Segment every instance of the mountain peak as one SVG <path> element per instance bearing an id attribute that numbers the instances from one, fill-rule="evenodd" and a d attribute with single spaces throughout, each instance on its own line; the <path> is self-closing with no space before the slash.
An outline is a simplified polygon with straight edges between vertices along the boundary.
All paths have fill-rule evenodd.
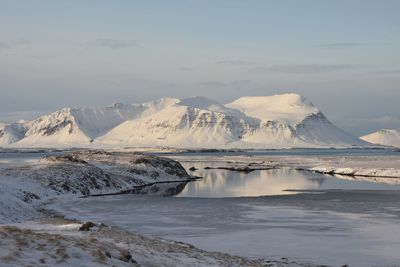
<path id="1" fill-rule="evenodd" d="M 309 101 L 304 97 L 298 94 L 292 93 L 285 94 L 268 96 L 248 96 L 242 97 L 226 105 L 228 107 L 235 108 L 245 113 L 246 115 L 260 119 L 264 121 L 270 121 L 283 120 L 289 123 L 296 124 L 300 122 L 310 115 L 319 113 L 320 111 Z"/>
<path id="2" fill-rule="evenodd" d="M 114 108 L 118 109 L 123 107 L 124 105 L 124 104 L 117 102 L 113 102 L 111 107 Z"/>
<path id="3" fill-rule="evenodd" d="M 280 109 L 288 108 L 296 106 L 303 107 L 314 107 L 314 105 L 303 96 L 295 93 L 287 93 L 283 94 L 278 94 L 270 96 L 247 96 L 241 97 L 233 102 L 242 102 L 242 103 L 246 102 L 249 104 L 264 104 L 272 105 L 275 107 L 280 107 Z"/>
<path id="4" fill-rule="evenodd" d="M 400 147 L 400 129 L 382 129 L 375 132 L 368 134 L 364 136 L 360 137 L 361 139 L 374 144 L 384 145 L 389 146 Z"/>
<path id="5" fill-rule="evenodd" d="M 203 96 L 193 96 L 195 97 L 184 98 L 186 99 L 181 99 L 179 103 L 177 103 L 181 105 L 190 106 L 196 108 L 203 109 L 207 109 L 211 106 L 222 106 L 221 104 L 216 101 L 213 100 L 205 97 Z"/>
<path id="6" fill-rule="evenodd" d="M 177 104 L 180 100 L 176 98 L 168 97 L 163 97 L 165 98 L 160 98 L 153 101 L 148 102 L 141 104 L 148 107 L 150 108 L 159 109 L 160 109 Z"/>
<path id="7" fill-rule="evenodd" d="M 164 98 L 141 104 L 127 104 L 115 103 L 111 106 L 100 108 L 65 108 L 22 125 L 9 126 L 1 125 L 0 130 L 0 143 L 7 144 L 14 142 L 16 146 L 28 147 L 33 146 L 53 147 L 64 146 L 157 146 L 191 147 L 278 148 L 300 146 L 306 147 L 321 146 L 337 146 L 364 145 L 364 142 L 348 134 L 331 124 L 317 108 L 303 96 L 292 93 L 268 96 L 248 96 L 242 97 L 229 104 L 223 105 L 207 97 L 197 96 L 180 100 L 175 98 Z"/>

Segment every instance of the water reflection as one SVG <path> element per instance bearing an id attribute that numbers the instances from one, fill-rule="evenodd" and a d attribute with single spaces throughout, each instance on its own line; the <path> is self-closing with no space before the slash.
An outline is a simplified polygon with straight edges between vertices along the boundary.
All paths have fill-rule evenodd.
<path id="1" fill-rule="evenodd" d="M 347 177 L 333 176 L 297 170 L 290 168 L 283 168 L 267 170 L 259 170 L 248 173 L 239 172 L 221 169 L 203 169 L 208 166 L 217 167 L 214 163 L 206 162 L 195 162 L 197 170 L 189 173 L 203 178 L 196 182 L 188 183 L 181 193 L 176 196 L 181 197 L 242 197 L 272 195 L 283 195 L 296 194 L 300 191 L 325 190 L 400 190 L 400 185 L 397 180 L 393 183 L 393 179 L 383 180 L 386 178 Z M 183 165 L 188 170 L 194 164 L 185 162 Z M 226 167 L 233 164 L 218 162 L 218 166 Z"/>
<path id="2" fill-rule="evenodd" d="M 285 168 L 283 169 L 261 170 L 252 172 L 247 174 L 243 173 L 225 170 L 208 170 L 200 169 L 194 173 L 204 178 L 194 183 L 189 183 L 185 188 L 178 196 L 183 197 L 229 197 L 250 196 L 271 195 L 292 194 L 296 192 L 284 191 L 290 189 L 307 190 L 320 188 L 325 179 L 324 177 L 312 177 L 294 169 Z"/>

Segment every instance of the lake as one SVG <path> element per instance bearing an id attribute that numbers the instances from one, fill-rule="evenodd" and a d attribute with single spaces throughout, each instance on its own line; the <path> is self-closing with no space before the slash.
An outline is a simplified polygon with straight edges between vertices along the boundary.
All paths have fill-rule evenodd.
<path id="1" fill-rule="evenodd" d="M 205 169 L 205 167 L 224 167 L 224 162 L 205 161 L 198 158 L 218 157 L 227 155 L 220 152 L 216 154 L 196 153 L 170 154 L 171 157 L 179 157 L 187 170 L 193 166 L 197 168 L 192 174 L 203 178 L 187 184 L 183 191 L 174 197 L 163 197 L 140 195 L 126 195 L 70 200 L 53 204 L 52 208 L 72 218 L 99 221 L 135 232 L 189 243 L 206 250 L 219 251 L 254 258 L 276 259 L 287 258 L 291 261 L 338 266 L 346 264 L 353 266 L 398 266 L 400 262 L 400 238 L 400 185 L 368 181 L 360 181 L 355 178 L 325 175 L 291 168 L 282 168 L 266 170 L 258 170 L 248 173 L 217 169 Z M 372 157 L 380 155 L 400 156 L 397 152 L 382 150 L 360 151 L 312 151 L 307 150 L 300 153 L 312 153 L 314 157 L 319 153 L 328 154 L 347 155 L 354 153 Z M 282 153 L 286 156 L 287 151 L 269 151 L 265 153 Z"/>

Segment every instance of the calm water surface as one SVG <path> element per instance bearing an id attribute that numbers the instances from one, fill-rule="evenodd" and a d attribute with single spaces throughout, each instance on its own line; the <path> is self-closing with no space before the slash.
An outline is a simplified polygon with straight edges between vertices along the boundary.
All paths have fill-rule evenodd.
<path id="1" fill-rule="evenodd" d="M 400 180 L 398 184 L 388 184 L 387 182 L 394 182 L 394 179 L 380 179 L 371 178 L 371 181 L 363 181 L 359 178 L 340 176 L 333 176 L 303 171 L 296 170 L 292 168 L 285 168 L 266 170 L 259 170 L 248 173 L 244 173 L 226 170 L 216 169 L 205 170 L 204 166 L 221 166 L 221 163 L 216 164 L 212 163 L 183 163 L 188 171 L 189 166 L 194 166 L 199 169 L 195 171 L 189 171 L 192 174 L 203 178 L 195 182 L 188 183 L 182 192 L 176 196 L 181 197 L 232 197 L 255 196 L 297 194 L 296 190 L 301 191 L 326 190 L 338 189 L 339 190 L 400 190 Z"/>

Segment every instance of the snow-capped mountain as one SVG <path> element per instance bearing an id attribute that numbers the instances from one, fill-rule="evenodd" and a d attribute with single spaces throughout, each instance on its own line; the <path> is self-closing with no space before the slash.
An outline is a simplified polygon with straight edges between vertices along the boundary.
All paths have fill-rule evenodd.
<path id="1" fill-rule="evenodd" d="M 127 120 L 137 119 L 143 115 L 154 113 L 163 108 L 171 103 L 175 103 L 178 99 L 167 98 L 148 103 L 127 105 L 115 103 L 111 106 L 103 108 L 65 108 L 47 115 L 42 116 L 31 122 L 28 130 L 27 130 L 23 139 L 15 144 L 19 146 L 41 146 L 46 147 L 50 146 L 54 147 L 61 146 L 86 146 L 91 143 L 96 138 L 103 135 L 114 127 Z"/>
<path id="2" fill-rule="evenodd" d="M 368 145 L 368 143 L 350 135 L 329 122 L 319 109 L 302 96 L 295 94 L 285 94 L 281 95 L 253 97 L 243 97 L 225 105 L 204 97 L 194 97 L 185 99 L 165 98 L 142 104 L 132 104 L 128 105 L 118 104 L 103 108 L 66 108 L 41 117 L 24 125 L 28 125 L 18 136 L 7 143 L 2 142 L 3 145 L 11 143 L 12 146 L 26 147 L 89 146 L 99 147 L 130 146 L 148 147 L 163 146 L 185 148 L 280 148 L 303 147 L 343 147 Z"/>
<path id="3" fill-rule="evenodd" d="M 400 129 L 382 129 L 380 130 L 361 137 L 360 138 L 368 142 L 375 144 L 384 145 L 389 146 L 400 147 Z"/>
<path id="4" fill-rule="evenodd" d="M 25 137 L 25 134 L 29 127 L 29 123 L 23 122 L 17 122 L 11 123 L 5 124 L 7 123 L 0 123 L 0 146 L 3 146 L 11 144 L 16 142 L 20 140 Z"/>

